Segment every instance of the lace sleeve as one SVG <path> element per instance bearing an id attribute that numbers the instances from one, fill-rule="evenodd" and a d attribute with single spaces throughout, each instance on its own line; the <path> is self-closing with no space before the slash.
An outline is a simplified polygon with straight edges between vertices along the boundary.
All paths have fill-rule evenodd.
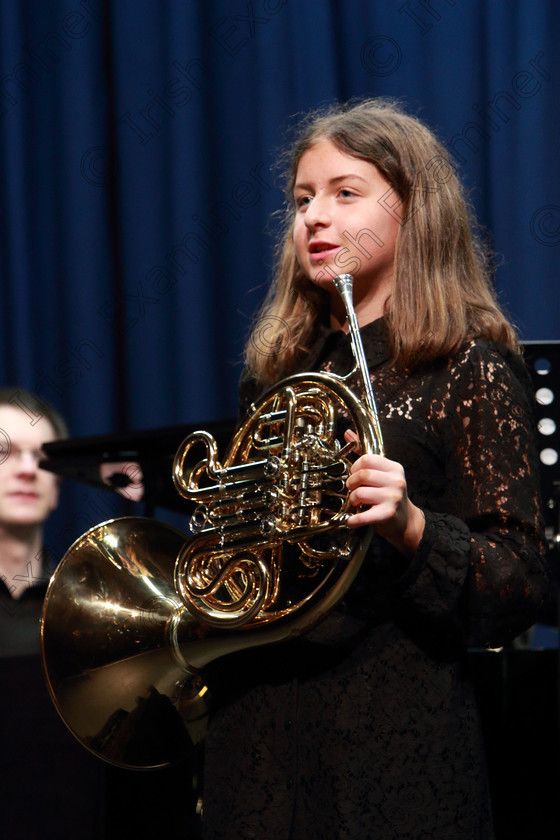
<path id="1" fill-rule="evenodd" d="M 446 455 L 447 498 L 444 512 L 427 511 L 425 532 L 405 592 L 405 599 L 412 608 L 431 618 L 451 617 L 460 624 L 463 637 L 470 643 L 492 646 L 504 644 L 532 624 L 548 589 L 545 546 L 542 534 L 538 465 L 529 397 L 520 360 L 512 354 L 509 360 L 493 346 L 473 344 L 467 354 L 448 370 L 448 379 L 431 405 L 441 428 L 442 445 Z"/>

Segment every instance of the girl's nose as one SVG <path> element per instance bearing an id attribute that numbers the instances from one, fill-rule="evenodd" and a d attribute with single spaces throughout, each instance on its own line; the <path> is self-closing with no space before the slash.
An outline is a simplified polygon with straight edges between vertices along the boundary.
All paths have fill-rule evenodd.
<path id="1" fill-rule="evenodd" d="M 315 196 L 310 202 L 305 213 L 305 222 L 308 228 L 313 229 L 320 227 L 324 227 L 329 225 L 331 220 L 328 204 L 328 200 L 319 196 Z"/>

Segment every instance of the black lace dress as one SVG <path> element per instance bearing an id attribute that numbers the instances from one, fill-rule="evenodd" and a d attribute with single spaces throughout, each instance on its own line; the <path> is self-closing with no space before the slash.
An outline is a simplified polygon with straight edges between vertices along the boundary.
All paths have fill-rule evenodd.
<path id="1" fill-rule="evenodd" d="M 377 537 L 347 598 L 311 633 L 298 640 L 228 657 L 212 665 L 209 676 L 216 704 L 207 737 L 203 821 L 206 840 L 464 840 L 492 838 L 492 825 L 479 717 L 465 662 L 468 645 L 500 646 L 531 625 L 548 586 L 540 519 L 537 458 L 532 437 L 528 380 L 521 360 L 504 348 L 481 341 L 472 342 L 453 358 L 422 367 L 407 376 L 397 374 L 389 363 L 382 319 L 364 327 L 362 334 L 380 417 L 387 457 L 404 465 L 411 500 L 425 511 L 427 527 L 412 563 Z M 349 336 L 321 327 L 318 339 L 302 368 L 347 372 L 353 366 Z M 250 382 L 243 382 L 241 392 L 242 408 L 256 396 Z"/>

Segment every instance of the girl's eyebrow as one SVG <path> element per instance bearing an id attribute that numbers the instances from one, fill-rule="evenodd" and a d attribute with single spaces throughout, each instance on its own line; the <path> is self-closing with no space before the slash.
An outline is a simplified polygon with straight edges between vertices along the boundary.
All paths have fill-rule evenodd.
<path id="1" fill-rule="evenodd" d="M 367 183 L 366 179 L 362 178 L 362 177 L 355 173 L 350 173 L 343 175 L 337 176 L 329 180 L 329 185 L 333 185 L 340 182 L 353 178 L 353 179 L 357 179 L 365 183 Z M 313 188 L 313 184 L 303 183 L 296 183 L 294 186 L 294 191 L 300 189 L 309 190 Z"/>

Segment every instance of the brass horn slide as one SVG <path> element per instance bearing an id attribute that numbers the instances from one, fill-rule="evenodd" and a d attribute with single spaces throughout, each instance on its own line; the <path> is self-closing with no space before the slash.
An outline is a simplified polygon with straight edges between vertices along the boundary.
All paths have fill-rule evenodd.
<path id="1" fill-rule="evenodd" d="M 162 767 L 183 759 L 204 737 L 210 698 L 203 671 L 210 662 L 235 652 L 296 637 L 315 625 L 346 594 L 360 568 L 374 529 L 354 531 L 344 526 L 350 510 L 345 482 L 351 466 L 351 447 L 342 443 L 344 428 L 355 430 L 363 453 L 383 453 L 376 409 L 351 300 L 351 276 L 337 278 L 347 310 L 357 368 L 362 376 L 365 400 L 353 394 L 342 377 L 328 373 L 301 373 L 282 380 L 255 403 L 233 437 L 221 463 L 214 438 L 203 430 L 190 435 L 177 450 L 172 474 L 179 494 L 197 505 L 191 521 L 191 537 L 153 519 L 126 517 L 98 524 L 77 540 L 65 554 L 52 577 L 45 598 L 41 626 L 42 659 L 47 685 L 57 710 L 71 732 L 95 755 L 118 766 L 138 769 Z"/>

